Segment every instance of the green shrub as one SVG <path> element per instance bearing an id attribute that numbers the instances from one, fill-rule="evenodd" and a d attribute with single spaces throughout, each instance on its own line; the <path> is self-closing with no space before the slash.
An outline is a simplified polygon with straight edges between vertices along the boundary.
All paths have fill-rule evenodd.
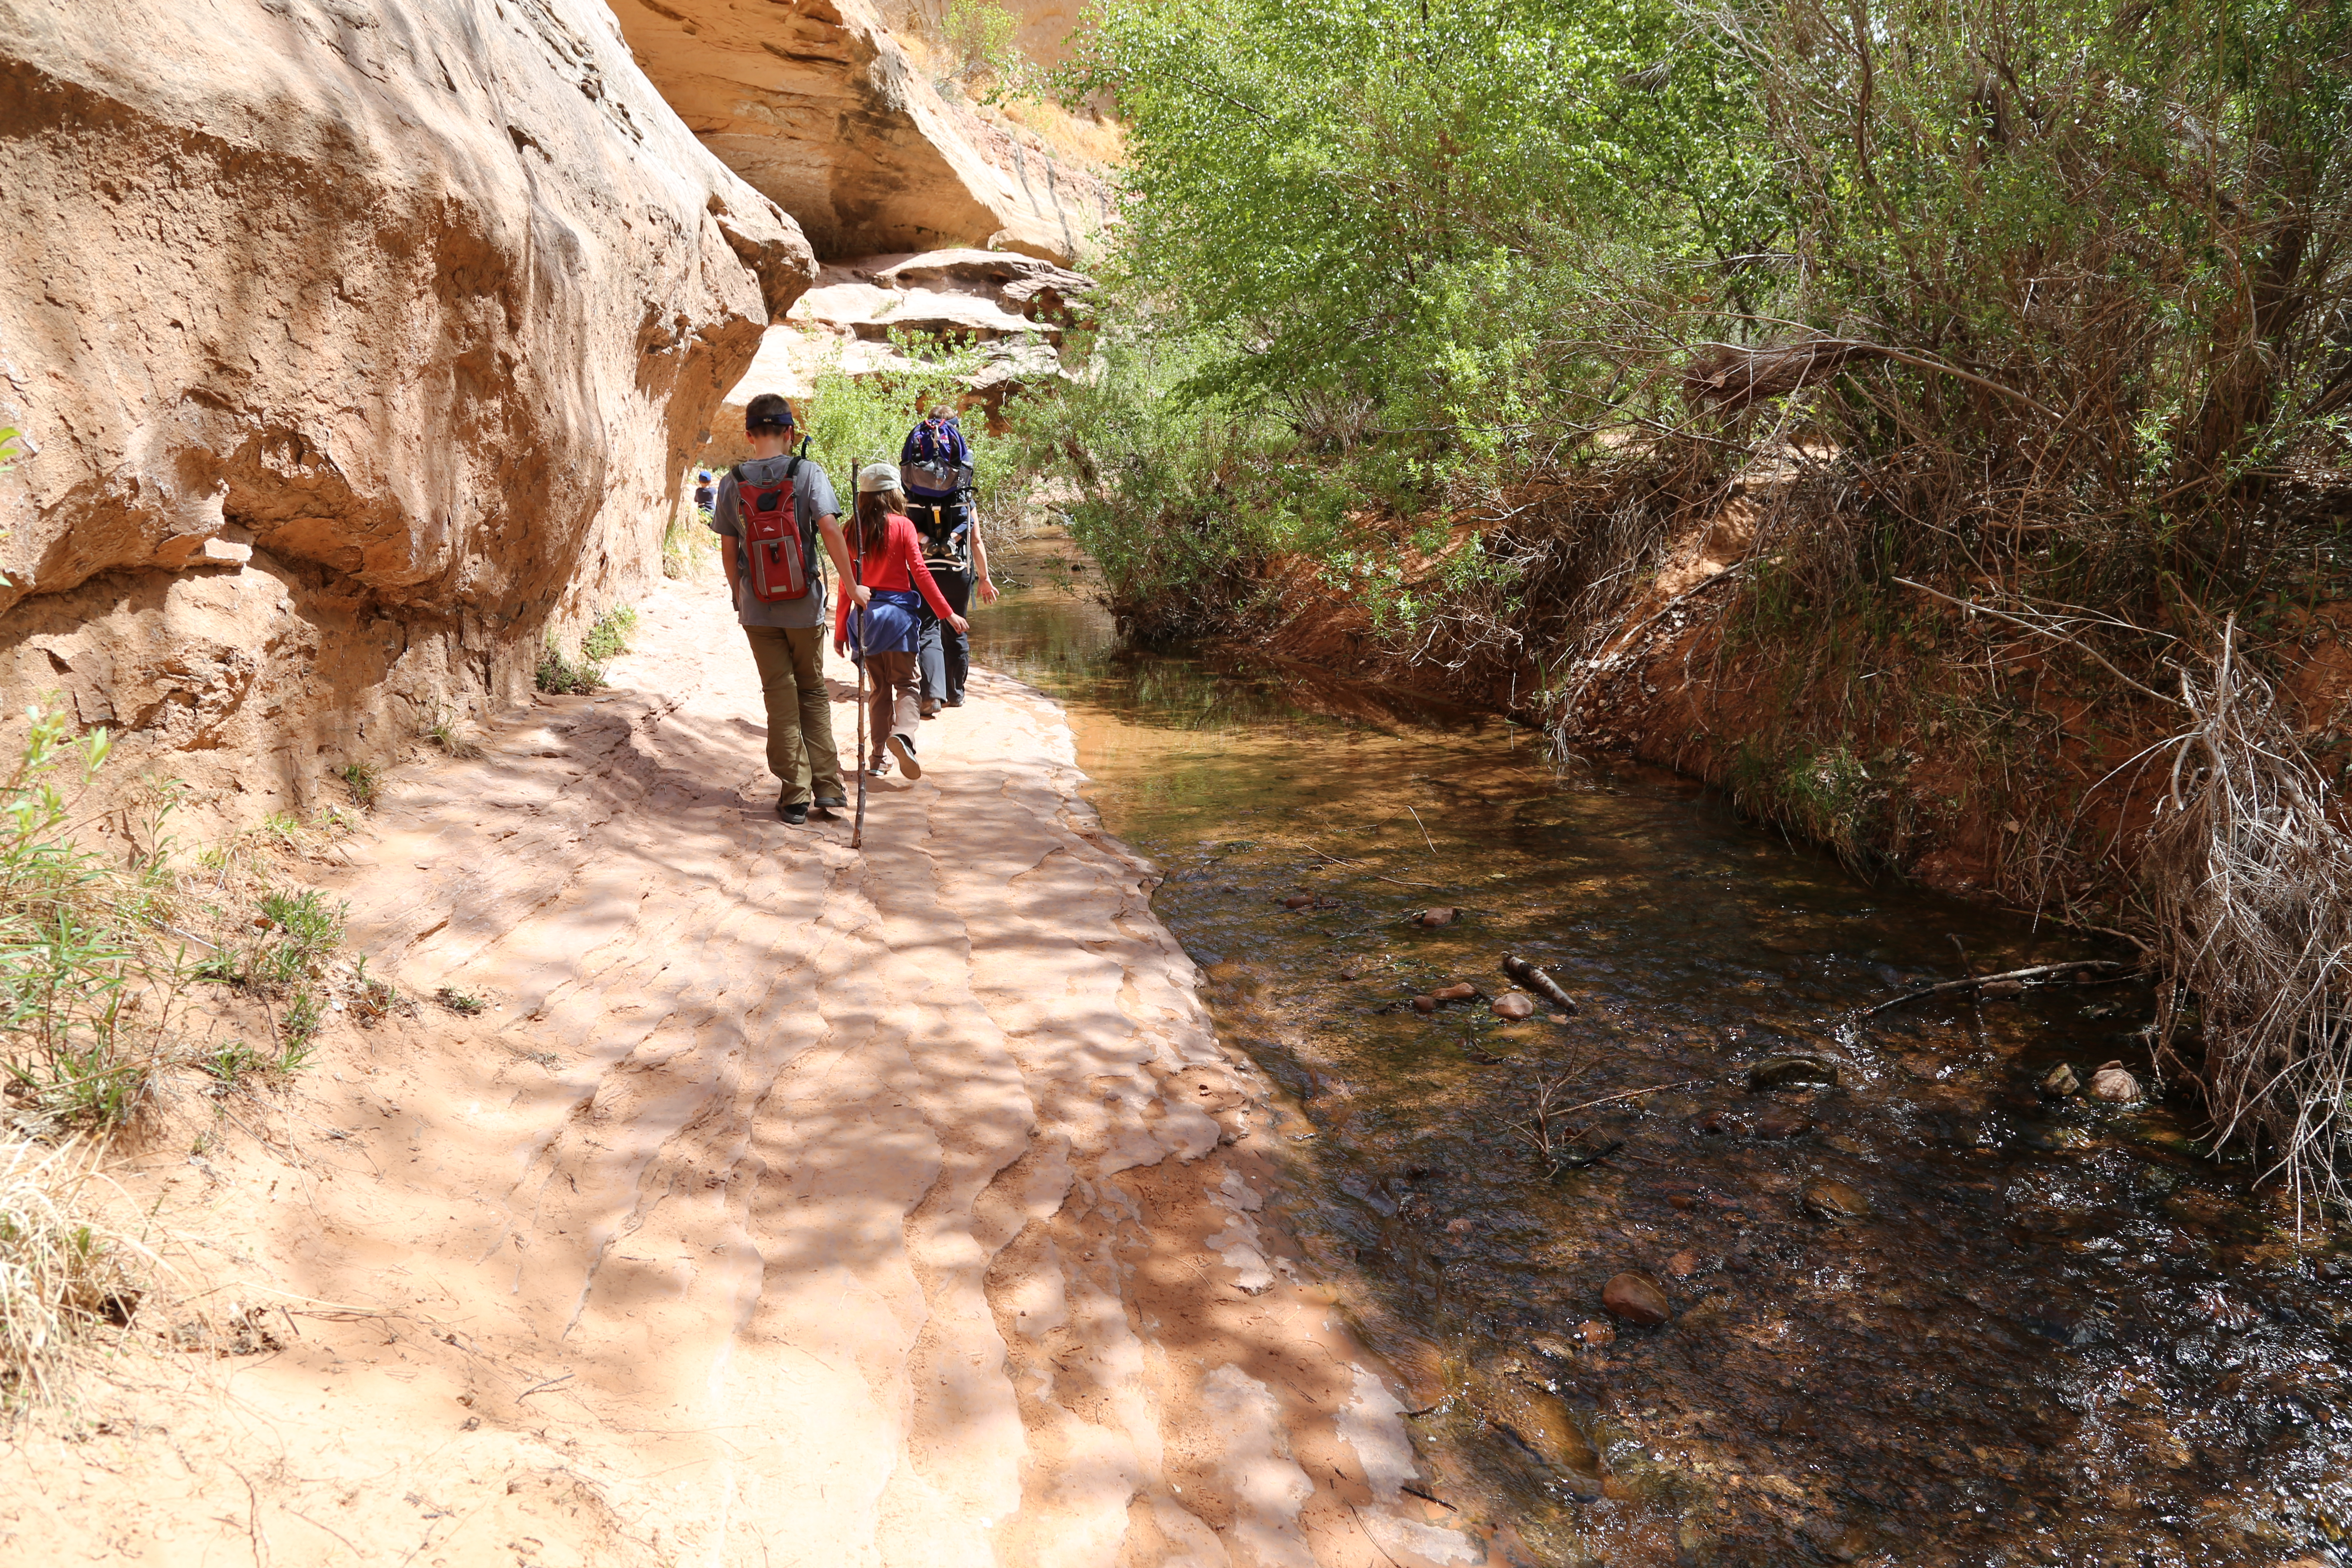
<path id="1" fill-rule="evenodd" d="M 551 631 L 545 643 L 536 669 L 535 681 L 538 690 L 552 694 L 589 694 L 604 686 L 604 673 L 601 666 L 583 658 L 576 660 L 566 655 Z"/>
<path id="2" fill-rule="evenodd" d="M 631 638 L 638 620 L 637 612 L 630 605 L 610 607 L 593 621 L 583 642 L 583 658 L 592 665 L 599 666 L 611 659 L 624 656 L 629 651 Z"/>

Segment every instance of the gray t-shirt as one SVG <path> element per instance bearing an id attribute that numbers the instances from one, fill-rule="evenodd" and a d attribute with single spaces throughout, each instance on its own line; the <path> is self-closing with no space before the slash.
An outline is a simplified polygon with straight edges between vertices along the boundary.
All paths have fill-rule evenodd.
<path id="1" fill-rule="evenodd" d="M 820 626 L 825 623 L 827 605 L 822 537 L 814 525 L 818 519 L 839 512 L 835 494 L 821 465 L 812 458 L 802 461 L 793 478 L 796 511 L 814 542 L 813 557 L 807 563 L 811 591 L 801 599 L 767 604 L 751 595 L 748 561 L 742 550 L 738 484 L 731 471 L 720 480 L 709 528 L 735 542 L 728 547 L 736 552 L 739 620 L 742 626 L 793 628 Z M 752 458 L 740 465 L 746 478 L 758 485 L 782 480 L 792 458 Z"/>

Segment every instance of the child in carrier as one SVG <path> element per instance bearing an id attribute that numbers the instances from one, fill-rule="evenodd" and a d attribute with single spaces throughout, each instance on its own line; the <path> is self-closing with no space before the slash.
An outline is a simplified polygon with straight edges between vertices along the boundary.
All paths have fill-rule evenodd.
<path id="1" fill-rule="evenodd" d="M 989 574 L 986 555 L 971 500 L 972 470 L 971 453 L 955 414 L 943 405 L 932 407 L 902 444 L 901 460 L 908 513 L 921 542 L 923 558 L 944 598 L 959 614 L 967 609 L 976 582 L 983 603 L 993 603 L 999 594 Z M 949 628 L 925 606 L 918 616 L 920 716 L 930 719 L 940 708 L 962 705 L 969 671 L 969 637 L 962 630 Z"/>

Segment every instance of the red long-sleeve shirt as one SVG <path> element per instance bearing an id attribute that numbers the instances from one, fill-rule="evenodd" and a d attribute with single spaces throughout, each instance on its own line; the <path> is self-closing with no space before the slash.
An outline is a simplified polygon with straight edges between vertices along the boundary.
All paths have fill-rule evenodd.
<path id="1" fill-rule="evenodd" d="M 852 558 L 859 584 L 871 589 L 915 590 L 920 593 L 936 616 L 945 621 L 953 612 L 923 561 L 917 532 L 910 519 L 901 514 L 887 516 L 886 541 L 882 552 Z M 835 616 L 836 640 L 846 636 L 846 619 L 852 597 L 846 591 L 837 597 Z"/>

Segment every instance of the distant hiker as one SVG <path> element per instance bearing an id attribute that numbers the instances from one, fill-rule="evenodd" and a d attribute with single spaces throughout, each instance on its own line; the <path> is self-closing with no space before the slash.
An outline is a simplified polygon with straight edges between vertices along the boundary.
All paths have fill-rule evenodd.
<path id="1" fill-rule="evenodd" d="M 697 475 L 697 483 L 693 494 L 694 504 L 699 511 L 708 514 L 714 512 L 716 502 L 716 492 L 712 474 L 707 470 L 699 470 Z"/>
<path id="2" fill-rule="evenodd" d="M 878 462 L 859 471 L 850 542 L 857 574 L 849 578 L 871 592 L 862 610 L 853 616 L 845 595 L 835 615 L 835 650 L 862 656 L 872 686 L 869 697 L 872 756 L 866 766 L 871 773 L 887 773 L 890 755 L 896 757 L 907 778 L 920 778 L 915 738 L 919 718 L 918 662 L 919 611 L 924 605 L 961 636 L 968 623 L 946 600 L 922 558 L 914 524 L 908 516 L 898 468 Z"/>
<path id="3" fill-rule="evenodd" d="M 993 603 L 999 595 L 989 574 L 984 545 L 976 524 L 971 495 L 973 474 L 971 451 L 953 410 L 941 404 L 931 408 L 903 441 L 900 459 L 909 516 L 922 542 L 924 560 L 942 595 L 959 614 L 967 609 L 972 585 L 977 582 L 983 603 Z M 931 718 L 941 706 L 961 706 L 969 670 L 969 637 L 961 628 L 949 629 L 927 607 L 919 617 L 921 717 Z"/>
<path id="4" fill-rule="evenodd" d="M 820 537 L 845 584 L 850 580 L 849 560 L 836 516 L 838 500 L 821 466 L 791 447 L 796 431 L 793 413 L 782 396 L 766 393 L 752 399 L 746 411 L 746 435 L 755 456 L 733 467 L 718 485 L 709 528 L 734 542 L 721 552 L 728 584 L 760 675 L 768 728 L 766 763 L 781 782 L 776 814 L 789 825 L 804 824 L 810 809 L 835 810 L 846 805 L 822 665 L 826 587 L 814 553 Z"/>

